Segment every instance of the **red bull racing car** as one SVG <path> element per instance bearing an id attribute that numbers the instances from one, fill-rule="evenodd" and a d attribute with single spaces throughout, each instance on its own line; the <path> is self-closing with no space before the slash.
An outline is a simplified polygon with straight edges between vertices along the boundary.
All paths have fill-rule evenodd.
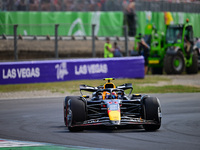
<path id="1" fill-rule="evenodd" d="M 66 126 L 68 127 L 69 131 L 82 131 L 85 127 L 92 126 L 110 126 L 115 127 L 127 125 L 141 125 L 147 131 L 154 131 L 160 128 L 161 124 L 161 106 L 158 98 L 145 95 L 135 94 L 131 94 L 133 89 L 131 83 L 126 83 L 120 86 L 116 86 L 110 81 L 115 79 L 113 78 L 105 78 L 106 82 L 103 86 L 93 87 L 86 85 L 80 85 L 80 90 L 81 96 L 67 96 L 64 101 L 64 121 Z M 83 91 L 93 92 L 91 98 L 88 96 L 82 94 L 82 90 Z M 130 90 L 128 96 L 125 92 L 125 90 Z"/>

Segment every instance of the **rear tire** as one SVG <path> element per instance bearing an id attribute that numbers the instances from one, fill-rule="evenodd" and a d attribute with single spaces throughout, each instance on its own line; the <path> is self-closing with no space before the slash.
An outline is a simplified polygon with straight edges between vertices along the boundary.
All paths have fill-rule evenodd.
<path id="1" fill-rule="evenodd" d="M 159 129 L 161 125 L 161 107 L 159 101 L 156 97 L 146 97 L 148 98 L 144 98 L 142 102 L 143 102 L 143 112 L 142 110 L 143 115 L 143 119 L 153 121 L 157 124 L 144 124 L 143 127 L 146 131 L 154 131 Z"/>
<path id="2" fill-rule="evenodd" d="M 64 103 L 64 120 L 65 124 L 68 128 L 69 130 L 73 132 L 78 131 L 82 131 L 84 128 L 81 126 L 73 126 L 77 124 L 75 123 L 83 123 L 86 119 L 86 109 L 85 102 L 79 97 L 81 96 L 68 96 L 70 97 L 66 97 Z"/>
<path id="3" fill-rule="evenodd" d="M 186 67 L 186 70 L 187 74 L 197 74 L 198 72 L 198 55 L 196 51 L 194 51 L 192 58 L 192 65 L 190 67 Z"/>
<path id="4" fill-rule="evenodd" d="M 176 54 L 172 55 L 166 54 L 164 60 L 164 69 L 167 75 L 168 74 L 181 74 L 184 70 L 185 66 L 185 62 L 184 57 L 181 51 L 178 51 Z"/>

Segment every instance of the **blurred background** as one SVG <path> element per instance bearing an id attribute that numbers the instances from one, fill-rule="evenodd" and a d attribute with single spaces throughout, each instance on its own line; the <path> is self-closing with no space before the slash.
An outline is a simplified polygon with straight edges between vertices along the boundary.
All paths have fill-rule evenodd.
<path id="1" fill-rule="evenodd" d="M 131 0 L 133 1 L 125 0 L 1 0 L 0 3 L 0 7 L 1 11 L 125 11 L 127 6 L 131 1 L 135 2 L 135 9 L 141 11 L 139 10 L 160 11 L 173 11 L 178 12 L 176 11 L 193 12 L 200 12 L 199 7 L 196 7 L 200 2 L 199 0 Z"/>
<path id="2" fill-rule="evenodd" d="M 193 25 L 194 31 L 194 36 L 197 41 L 200 36 L 200 30 L 199 26 L 200 22 L 200 0 L 0 0 L 0 60 L 4 61 L 11 60 L 62 58 L 103 57 L 105 38 L 110 37 L 112 43 L 117 42 L 123 52 L 123 56 L 129 56 L 130 52 L 133 48 L 134 39 L 137 34 L 145 32 L 145 26 L 149 23 L 154 24 L 159 31 L 164 31 L 167 23 L 184 23 L 187 17 Z M 166 15 L 170 22 L 167 22 Z"/>

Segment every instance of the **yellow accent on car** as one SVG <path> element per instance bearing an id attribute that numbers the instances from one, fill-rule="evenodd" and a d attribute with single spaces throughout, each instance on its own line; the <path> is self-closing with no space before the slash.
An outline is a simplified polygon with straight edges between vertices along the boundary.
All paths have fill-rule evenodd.
<path id="1" fill-rule="evenodd" d="M 120 111 L 109 111 L 109 113 L 108 114 L 111 121 L 120 121 L 121 119 L 121 115 Z"/>
<path id="2" fill-rule="evenodd" d="M 115 80 L 115 78 L 104 78 L 103 80 L 109 81 L 110 80 Z"/>
<path id="3" fill-rule="evenodd" d="M 82 97 L 86 98 L 90 98 L 89 97 L 88 95 L 82 95 Z"/>

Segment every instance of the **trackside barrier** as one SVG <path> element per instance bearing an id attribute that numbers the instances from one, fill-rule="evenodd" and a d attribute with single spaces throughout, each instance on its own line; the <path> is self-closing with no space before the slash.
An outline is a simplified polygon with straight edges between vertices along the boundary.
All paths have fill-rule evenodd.
<path id="1" fill-rule="evenodd" d="M 106 77 L 125 78 L 144 78 L 144 60 L 142 56 L 135 57 L 110 58 L 104 59 L 105 58 L 82 59 L 71 59 L 59 60 L 37 61 L 11 62 L 0 62 L 0 85 L 7 84 L 16 84 L 29 83 L 52 82 L 67 81 L 71 80 L 88 79 L 101 79 Z"/>

